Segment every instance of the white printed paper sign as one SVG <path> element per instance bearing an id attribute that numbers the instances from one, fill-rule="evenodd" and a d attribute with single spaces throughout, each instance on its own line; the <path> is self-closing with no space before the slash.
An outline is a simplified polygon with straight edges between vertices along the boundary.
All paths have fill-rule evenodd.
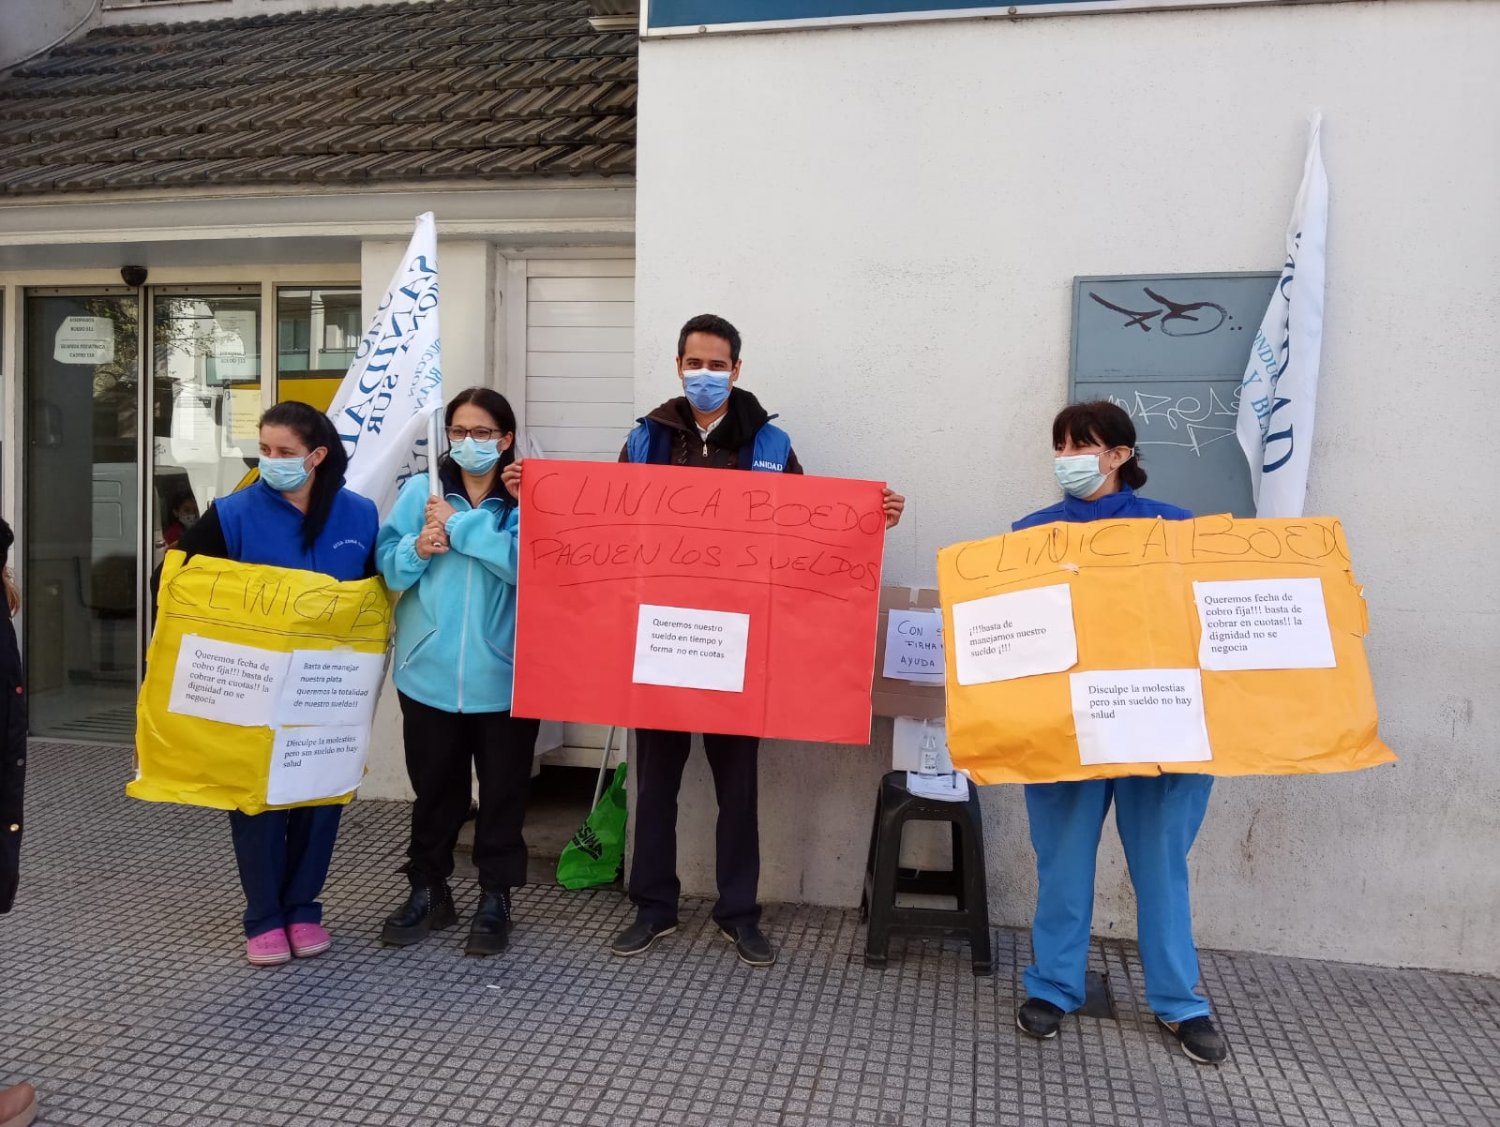
<path id="1" fill-rule="evenodd" d="M 893 609 L 888 612 L 888 619 L 883 674 L 887 678 L 923 684 L 943 685 L 945 677 L 941 611 L 936 609 Z"/>
<path id="2" fill-rule="evenodd" d="M 275 721 L 281 725 L 370 725 L 385 671 L 385 655 L 342 650 L 298 650 L 291 653 Z"/>
<path id="3" fill-rule="evenodd" d="M 54 361 L 65 364 L 93 366 L 112 362 L 114 358 L 115 340 L 114 322 L 110 318 L 74 315 L 66 317 L 56 332 L 54 340 Z"/>
<path id="4" fill-rule="evenodd" d="M 735 692 L 743 691 L 750 616 L 740 613 L 642 604 L 639 610 L 633 678 L 634 683 Z"/>
<path id="5" fill-rule="evenodd" d="M 172 712 L 241 726 L 262 727 L 271 725 L 279 689 L 291 658 L 291 654 L 185 634 L 180 646 L 168 708 Z"/>
<path id="6" fill-rule="evenodd" d="M 1058 585 L 990 596 L 954 604 L 952 609 L 954 636 L 949 642 L 955 649 L 958 684 L 967 686 L 1064 671 L 1077 664 L 1077 643 L 1069 584 Z"/>
<path id="7" fill-rule="evenodd" d="M 1070 675 L 1072 709 L 1082 765 L 1209 761 L 1212 757 L 1204 715 L 1200 671 L 1196 668 L 1090 671 Z"/>
<path id="8" fill-rule="evenodd" d="M 369 741 L 368 727 L 362 726 L 324 726 L 308 728 L 285 728 L 277 730 L 272 750 L 266 800 L 268 805 L 284 805 L 340 796 L 355 790 L 362 782 Z"/>
<path id="9" fill-rule="evenodd" d="M 1336 665 L 1321 580 L 1317 578 L 1193 582 L 1201 629 L 1198 664 L 1205 670 L 1229 670 L 1332 668 Z"/>

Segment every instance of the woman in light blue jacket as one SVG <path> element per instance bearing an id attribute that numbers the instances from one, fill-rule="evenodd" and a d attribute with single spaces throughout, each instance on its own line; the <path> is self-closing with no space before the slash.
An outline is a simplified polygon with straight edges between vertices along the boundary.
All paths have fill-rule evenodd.
<path id="1" fill-rule="evenodd" d="M 402 710 L 406 763 L 415 795 L 409 849 L 411 894 L 383 925 L 382 942 L 402 947 L 457 921 L 449 884 L 456 842 L 470 805 L 472 764 L 478 776 L 480 794 L 473 853 L 482 893 L 472 922 L 465 951 L 476 956 L 497 954 L 507 947 L 511 922 L 511 890 L 526 883 L 527 851 L 521 832 L 539 722 L 511 716 L 519 510 L 501 482 L 501 470 L 514 459 L 515 415 L 503 395 L 476 386 L 460 392 L 447 406 L 445 420 L 450 449 L 437 463 L 441 497 L 431 497 L 425 473 L 407 481 L 377 539 L 378 568 L 392 591 L 402 592 L 396 607 L 396 685 Z"/>

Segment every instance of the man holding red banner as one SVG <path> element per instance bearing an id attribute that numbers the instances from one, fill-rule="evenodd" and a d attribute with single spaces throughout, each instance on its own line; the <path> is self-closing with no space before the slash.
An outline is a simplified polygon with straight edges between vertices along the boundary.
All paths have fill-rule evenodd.
<path id="1" fill-rule="evenodd" d="M 803 472 L 786 432 L 776 426 L 754 395 L 735 386 L 740 373 L 740 334 L 728 321 L 712 314 L 690 319 L 678 335 L 677 368 L 684 394 L 664 403 L 644 417 L 630 433 L 619 459 L 625 462 L 799 474 Z M 637 729 L 633 769 L 636 777 L 635 846 L 628 891 L 637 911 L 636 921 L 614 940 L 610 951 L 619 956 L 639 955 L 677 927 L 680 886 L 676 870 L 678 795 L 692 740 L 689 731 Z M 758 736 L 703 733 L 703 740 L 717 796 L 716 872 L 719 897 L 712 916 L 743 962 L 752 966 L 771 966 L 776 952 L 759 927 Z M 905 498 L 886 488 L 883 501 L 887 529 L 898 524 Z M 520 463 L 506 468 L 506 485 L 520 495 Z"/>

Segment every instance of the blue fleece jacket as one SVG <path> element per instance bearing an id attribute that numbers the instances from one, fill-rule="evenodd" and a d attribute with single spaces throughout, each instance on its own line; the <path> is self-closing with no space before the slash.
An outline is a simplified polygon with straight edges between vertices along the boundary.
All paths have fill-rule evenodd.
<path id="1" fill-rule="evenodd" d="M 1192 512 L 1184 508 L 1136 495 L 1130 488 L 1123 488 L 1117 492 L 1106 495 L 1094 501 L 1086 501 L 1067 495 L 1061 502 L 1034 512 L 1014 522 L 1011 529 L 1018 531 L 1025 528 L 1057 522 L 1083 523 L 1101 519 L 1161 518 L 1169 520 L 1185 520 L 1194 518 Z"/>
<path id="2" fill-rule="evenodd" d="M 423 560 L 416 552 L 416 541 L 424 524 L 429 480 L 424 473 L 407 480 L 378 536 L 376 554 L 379 569 L 391 591 L 404 593 L 397 603 L 395 684 L 402 693 L 426 705 L 451 712 L 485 713 L 509 710 L 512 699 L 519 519 L 517 507 L 491 496 L 474 509 L 462 491 L 448 491 L 445 498 L 457 511 L 446 524 L 450 550 Z"/>
<path id="3" fill-rule="evenodd" d="M 261 481 L 214 501 L 214 506 L 229 558 L 245 563 L 262 564 L 319 572 L 341 581 L 364 579 L 380 521 L 374 502 L 346 488 L 336 493 L 326 523 L 309 549 L 302 546 L 304 514 L 280 493 Z"/>

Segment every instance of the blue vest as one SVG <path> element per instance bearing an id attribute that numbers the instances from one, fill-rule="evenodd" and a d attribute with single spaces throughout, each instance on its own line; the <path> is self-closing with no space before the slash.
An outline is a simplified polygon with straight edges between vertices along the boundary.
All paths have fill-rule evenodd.
<path id="1" fill-rule="evenodd" d="M 767 422 L 759 428 L 752 443 L 741 446 L 738 451 L 739 469 L 772 472 L 784 472 L 791 452 L 791 439 L 785 431 Z M 647 418 L 640 418 L 628 436 L 626 450 L 628 460 L 633 463 L 670 464 L 673 428 Z"/>
<path id="2" fill-rule="evenodd" d="M 345 488 L 335 496 L 328 519 L 311 549 L 304 549 L 302 542 L 304 514 L 261 480 L 214 502 L 230 558 L 241 562 L 270 565 L 319 572 L 339 581 L 362 579 L 366 574 L 366 565 L 371 557 L 379 525 L 376 507 L 372 501 Z"/>

